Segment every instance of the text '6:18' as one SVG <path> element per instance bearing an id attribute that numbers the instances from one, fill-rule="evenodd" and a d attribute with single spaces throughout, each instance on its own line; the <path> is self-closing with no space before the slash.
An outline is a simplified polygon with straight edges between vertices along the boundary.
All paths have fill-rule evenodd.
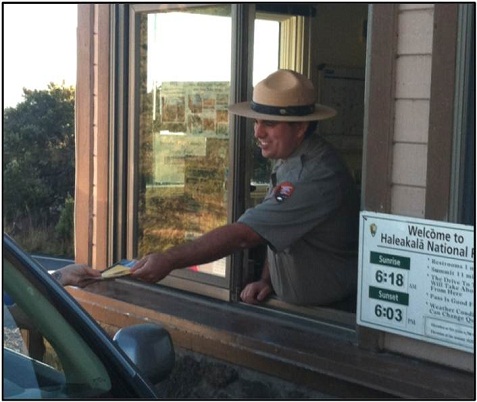
<path id="1" fill-rule="evenodd" d="M 375 278 L 378 283 L 390 283 L 391 285 L 395 285 L 401 287 L 404 285 L 404 275 L 400 273 L 395 273 L 391 272 L 391 273 L 384 272 L 380 270 L 377 270 L 375 274 Z"/>

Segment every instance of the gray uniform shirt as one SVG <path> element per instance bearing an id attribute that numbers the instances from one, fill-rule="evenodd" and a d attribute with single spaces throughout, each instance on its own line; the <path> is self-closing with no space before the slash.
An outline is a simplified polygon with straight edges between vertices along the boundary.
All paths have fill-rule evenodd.
<path id="1" fill-rule="evenodd" d="M 315 133 L 304 140 L 298 149 L 286 160 L 279 160 L 274 167 L 269 191 L 263 202 L 255 207 L 247 210 L 237 221 L 249 226 L 268 242 L 268 261 L 273 289 L 280 299 L 293 304 L 328 304 L 342 299 L 356 291 L 359 212 L 359 200 L 353 180 L 348 170 L 334 149 Z"/>

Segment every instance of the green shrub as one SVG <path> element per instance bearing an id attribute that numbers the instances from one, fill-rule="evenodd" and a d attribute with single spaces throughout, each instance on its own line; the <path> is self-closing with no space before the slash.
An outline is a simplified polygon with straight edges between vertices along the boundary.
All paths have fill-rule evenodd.
<path id="1" fill-rule="evenodd" d="M 62 254 L 73 256 L 74 223 L 74 200 L 72 196 L 68 194 L 67 198 L 65 199 L 64 206 L 61 208 L 59 220 L 55 228 L 56 235 L 62 248 Z"/>

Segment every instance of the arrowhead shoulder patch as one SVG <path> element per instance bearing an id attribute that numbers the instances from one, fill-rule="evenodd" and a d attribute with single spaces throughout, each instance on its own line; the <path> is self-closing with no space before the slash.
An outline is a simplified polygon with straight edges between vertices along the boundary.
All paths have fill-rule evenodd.
<path id="1" fill-rule="evenodd" d="M 293 193 L 295 188 L 293 184 L 292 183 L 287 181 L 288 182 L 283 182 L 278 184 L 274 189 L 274 195 L 275 199 L 279 202 L 282 202 L 291 197 Z"/>

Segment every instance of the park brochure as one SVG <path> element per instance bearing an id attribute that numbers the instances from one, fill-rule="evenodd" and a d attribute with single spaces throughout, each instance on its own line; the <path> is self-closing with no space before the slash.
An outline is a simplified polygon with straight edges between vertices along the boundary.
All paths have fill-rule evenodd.
<path id="1" fill-rule="evenodd" d="M 113 265 L 102 272 L 102 279 L 111 279 L 121 277 L 130 274 L 130 268 L 134 266 L 137 260 L 131 260 L 123 259 Z"/>

